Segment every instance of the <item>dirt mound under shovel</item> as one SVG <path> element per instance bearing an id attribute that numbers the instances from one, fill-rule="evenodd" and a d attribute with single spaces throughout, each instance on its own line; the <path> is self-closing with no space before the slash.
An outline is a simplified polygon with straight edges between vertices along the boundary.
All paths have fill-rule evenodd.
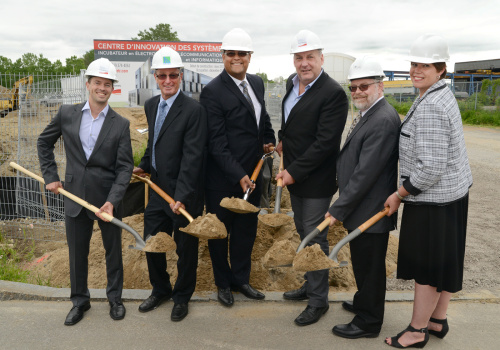
<path id="1" fill-rule="evenodd" d="M 193 235 L 199 238 L 206 239 L 221 239 L 227 237 L 227 231 L 223 223 L 219 220 L 215 214 L 208 213 L 208 214 L 198 217 L 192 221 L 189 225 L 184 228 L 180 228 L 180 231 L 188 233 Z"/>
<path id="2" fill-rule="evenodd" d="M 250 203 L 240 198 L 234 198 L 236 197 L 226 198 L 228 197 L 221 199 L 220 206 L 221 206 L 232 211 L 239 213 L 254 213 L 259 211 L 259 209 Z"/>
<path id="3" fill-rule="evenodd" d="M 175 242 L 171 236 L 164 232 L 159 232 L 154 236 L 150 237 L 146 242 L 146 244 L 143 250 L 149 252 L 157 252 L 159 253 L 164 252 L 175 251 L 177 246 Z"/>
<path id="4" fill-rule="evenodd" d="M 303 249 L 299 252 L 297 254 L 293 260 L 293 268 L 298 271 L 305 271 L 303 272 L 311 271 L 327 269 L 335 267 L 339 265 L 332 260 L 328 258 L 322 250 L 318 243 Z"/>

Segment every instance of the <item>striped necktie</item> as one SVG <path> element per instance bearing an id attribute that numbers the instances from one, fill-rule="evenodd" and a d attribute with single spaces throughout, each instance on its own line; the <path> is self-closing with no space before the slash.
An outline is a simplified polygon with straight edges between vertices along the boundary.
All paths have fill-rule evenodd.
<path id="1" fill-rule="evenodd" d="M 160 104 L 158 115 L 156 119 L 154 131 L 153 147 L 152 156 L 152 165 L 155 170 L 156 170 L 155 148 L 155 145 L 157 141 L 159 134 L 167 114 L 166 110 L 167 104 L 165 100 L 162 100 Z"/>
<path id="2" fill-rule="evenodd" d="M 249 84 L 245 81 L 243 81 L 239 84 L 243 87 L 243 95 L 244 95 L 246 99 L 249 103 L 252 108 L 252 109 L 255 113 L 255 109 L 251 98 L 249 94 L 247 86 Z"/>

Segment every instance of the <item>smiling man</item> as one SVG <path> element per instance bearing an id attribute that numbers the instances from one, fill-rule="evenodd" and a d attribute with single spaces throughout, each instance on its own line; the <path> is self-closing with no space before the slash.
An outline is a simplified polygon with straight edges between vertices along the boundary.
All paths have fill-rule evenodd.
<path id="1" fill-rule="evenodd" d="M 398 146 L 400 119 L 397 112 L 384 98 L 383 80 L 385 76 L 380 64 L 370 57 L 358 58 L 351 66 L 348 78 L 351 82 L 350 89 L 353 102 L 359 113 L 352 123 L 345 142 L 337 161 L 337 175 L 339 190 L 339 197 L 326 214 L 331 226 L 338 220 L 343 222 L 344 227 L 350 232 L 358 227 L 383 208 L 385 199 L 397 190 L 397 174 Z M 384 217 L 350 242 L 351 260 L 358 290 L 354 296 L 353 302 L 343 302 L 342 307 L 356 315 L 350 323 L 338 325 L 333 328 L 333 334 L 347 338 L 374 337 L 378 336 L 383 322 L 386 285 L 386 275 L 385 262 L 389 233 L 396 225 L 397 215 Z"/>
<path id="2" fill-rule="evenodd" d="M 62 137 L 66 155 L 66 169 L 64 189 L 101 209 L 95 214 L 64 196 L 66 232 L 69 251 L 71 294 L 70 299 L 74 305 L 65 319 L 65 325 L 73 325 L 79 322 L 90 307 L 90 294 L 87 286 L 89 245 L 92 235 L 94 220 L 97 220 L 102 233 L 102 240 L 106 252 L 107 296 L 110 306 L 110 315 L 113 320 L 124 319 L 126 311 L 121 299 L 123 284 L 123 272 L 121 234 L 121 228 L 105 220 L 100 213 L 104 212 L 121 219 L 121 202 L 130 181 L 133 165 L 133 161 L 129 125 L 129 121 L 119 115 L 109 107 L 108 102 L 113 90 L 113 85 L 116 81 L 116 70 L 113 64 L 104 57 L 92 62 L 84 74 L 88 79 L 86 86 L 89 93 L 88 101 L 77 105 L 62 105 L 55 116 L 39 137 L 37 144 L 40 164 L 47 190 L 57 193 L 63 186 L 59 178 L 53 151 L 55 143 Z"/>
<path id="3" fill-rule="evenodd" d="M 276 176 L 283 179 L 283 185 L 288 187 L 297 231 L 302 239 L 324 220 L 323 216 L 330 204 L 333 195 L 337 190 L 335 165 L 340 146 L 342 132 L 344 128 L 348 109 L 347 97 L 342 87 L 322 70 L 322 65 L 324 61 L 322 51 L 323 47 L 318 37 L 312 31 L 302 30 L 292 40 L 291 51 L 296 72 L 288 78 L 285 96 L 282 107 L 282 122 L 279 137 L 278 152 L 283 152 L 285 170 Z M 305 273 L 305 284 L 299 289 L 284 293 L 284 299 L 297 300 L 309 299 L 307 307 L 295 320 L 296 325 L 303 326 L 317 322 L 328 309 L 329 273 L 328 269 Z M 328 254 L 327 228 L 316 237 L 309 245 L 318 243 L 324 252 Z"/>
<path id="4" fill-rule="evenodd" d="M 244 30 L 235 27 L 224 36 L 221 48 L 224 67 L 223 72 L 209 83 L 201 92 L 200 102 L 206 108 L 208 121 L 208 151 L 206 190 L 206 204 L 207 212 L 216 214 L 226 227 L 229 238 L 208 241 L 215 281 L 218 291 L 218 301 L 225 306 L 232 306 L 234 302 L 231 290 L 238 291 L 252 299 L 264 299 L 265 295 L 251 286 L 249 282 L 251 267 L 251 255 L 257 231 L 257 213 L 245 214 L 238 214 L 221 207 L 219 202 L 226 197 L 241 197 L 248 187 L 253 189 L 247 201 L 259 207 L 262 183 L 262 177 L 260 173 L 255 185 L 250 180 L 250 176 L 264 152 L 269 152 L 269 147 L 275 145 L 275 137 L 264 102 L 264 85 L 262 79 L 256 75 L 246 73 L 251 60 L 252 50 L 252 40 Z"/>
<path id="5" fill-rule="evenodd" d="M 138 167 L 132 171 L 142 177 L 148 172 L 151 176 L 151 180 L 174 199 L 175 203 L 169 205 L 158 193 L 152 192 L 144 214 L 144 238 L 155 235 L 159 232 L 164 232 L 172 236 L 176 242 L 177 264 L 178 275 L 173 289 L 167 269 L 166 253 L 146 253 L 149 276 L 152 287 L 151 295 L 139 306 L 139 311 L 145 313 L 153 310 L 172 297 L 174 304 L 171 313 L 171 320 L 176 322 L 184 319 L 188 313 L 188 303 L 195 289 L 198 258 L 198 238 L 178 230 L 190 223 L 178 212 L 181 207 L 195 217 L 201 215 L 203 208 L 203 192 L 204 164 L 206 144 L 206 115 L 202 106 L 195 100 L 183 94 L 180 88 L 183 77 L 183 63 L 179 54 L 169 47 L 163 47 L 154 54 L 151 67 L 161 94 L 146 101 L 144 106 L 149 128 L 148 145 Z"/>

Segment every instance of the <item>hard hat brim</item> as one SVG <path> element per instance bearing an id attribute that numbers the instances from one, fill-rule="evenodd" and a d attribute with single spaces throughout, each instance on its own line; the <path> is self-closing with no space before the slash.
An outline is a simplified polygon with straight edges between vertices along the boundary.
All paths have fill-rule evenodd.
<path id="1" fill-rule="evenodd" d="M 447 59 L 434 59 L 426 57 L 413 56 L 409 56 L 404 60 L 417 63 L 431 64 L 429 63 L 440 63 L 440 62 L 444 63 L 449 62 L 449 58 Z"/>

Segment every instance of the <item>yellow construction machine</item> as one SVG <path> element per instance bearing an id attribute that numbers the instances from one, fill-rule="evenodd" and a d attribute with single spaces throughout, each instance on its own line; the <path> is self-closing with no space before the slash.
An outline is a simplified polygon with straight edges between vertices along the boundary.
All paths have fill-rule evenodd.
<path id="1" fill-rule="evenodd" d="M 15 82 L 13 88 L 9 90 L 4 88 L 0 91 L 0 117 L 4 117 L 6 115 L 11 111 L 19 109 L 20 103 L 20 96 L 27 97 L 31 94 L 31 86 L 33 82 L 33 76 L 28 76 L 23 78 L 22 78 Z"/>

